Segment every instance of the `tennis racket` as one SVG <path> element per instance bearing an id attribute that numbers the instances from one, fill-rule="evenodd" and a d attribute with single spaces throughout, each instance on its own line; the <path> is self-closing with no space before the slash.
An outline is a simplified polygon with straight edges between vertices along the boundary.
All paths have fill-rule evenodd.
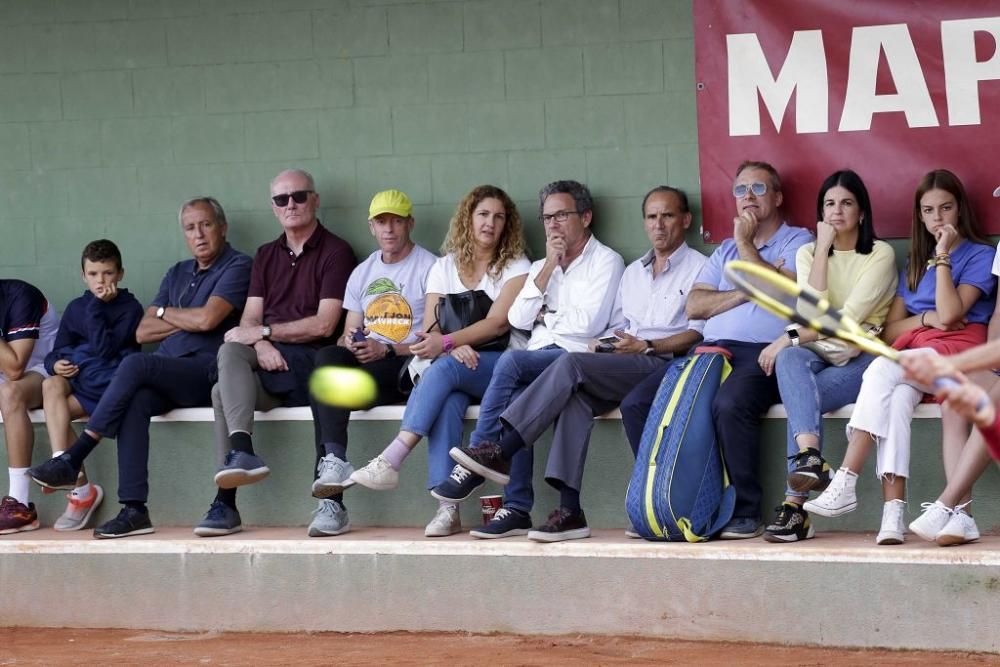
<path id="1" fill-rule="evenodd" d="M 865 331 L 857 321 L 831 305 L 828 300 L 807 287 L 803 286 L 772 269 L 758 264 L 741 260 L 734 260 L 725 265 L 725 276 L 751 300 L 773 314 L 814 330 L 826 336 L 838 338 L 867 352 L 898 361 L 900 352 Z M 955 387 L 960 383 L 950 377 L 939 377 L 932 382 L 936 388 Z M 977 407 L 981 411 L 986 405 L 985 400 Z"/>

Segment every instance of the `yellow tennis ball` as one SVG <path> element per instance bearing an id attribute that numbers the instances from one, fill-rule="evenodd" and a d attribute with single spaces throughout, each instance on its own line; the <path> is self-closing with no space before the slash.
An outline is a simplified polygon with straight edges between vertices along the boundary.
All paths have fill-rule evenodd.
<path id="1" fill-rule="evenodd" d="M 309 381 L 309 390 L 318 401 L 332 406 L 353 409 L 367 408 L 375 399 L 377 395 L 377 386 L 371 375 L 361 369 L 335 366 L 325 366 L 314 369 Z"/>

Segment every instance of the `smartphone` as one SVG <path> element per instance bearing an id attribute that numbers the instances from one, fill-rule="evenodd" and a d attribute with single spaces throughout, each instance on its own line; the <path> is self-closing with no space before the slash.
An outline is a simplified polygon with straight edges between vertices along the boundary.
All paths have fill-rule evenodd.
<path id="1" fill-rule="evenodd" d="M 599 353 L 612 353 L 616 350 L 612 343 L 601 342 L 595 347 L 595 351 Z"/>
<path id="2" fill-rule="evenodd" d="M 361 343 L 365 341 L 366 337 L 363 330 L 359 328 L 354 331 L 351 337 L 352 341 L 356 343 Z"/>

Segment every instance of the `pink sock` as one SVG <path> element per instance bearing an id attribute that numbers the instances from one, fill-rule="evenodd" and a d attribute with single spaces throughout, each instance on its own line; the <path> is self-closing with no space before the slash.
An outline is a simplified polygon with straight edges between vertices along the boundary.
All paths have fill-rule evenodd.
<path id="1" fill-rule="evenodd" d="M 395 438 L 382 453 L 382 457 L 388 461 L 394 470 L 398 471 L 401 467 L 403 462 L 412 450 L 399 438 Z"/>

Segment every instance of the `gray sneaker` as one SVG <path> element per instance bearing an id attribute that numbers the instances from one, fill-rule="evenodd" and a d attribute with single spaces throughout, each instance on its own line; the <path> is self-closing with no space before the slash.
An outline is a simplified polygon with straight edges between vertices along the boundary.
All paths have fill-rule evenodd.
<path id="1" fill-rule="evenodd" d="M 341 503 L 328 499 L 321 499 L 317 508 L 314 512 L 314 518 L 307 529 L 309 537 L 333 536 L 342 534 L 350 531 L 351 527 L 347 511 Z"/>
<path id="2" fill-rule="evenodd" d="M 354 470 L 352 465 L 332 454 L 328 454 L 318 461 L 317 470 L 317 477 L 312 486 L 312 496 L 318 498 L 327 498 L 341 493 L 355 483 L 350 477 Z"/>
<path id="3" fill-rule="evenodd" d="M 425 537 L 446 537 L 457 533 L 461 531 L 461 523 L 459 509 L 459 505 L 445 504 L 440 506 L 435 515 L 425 528 Z"/>

